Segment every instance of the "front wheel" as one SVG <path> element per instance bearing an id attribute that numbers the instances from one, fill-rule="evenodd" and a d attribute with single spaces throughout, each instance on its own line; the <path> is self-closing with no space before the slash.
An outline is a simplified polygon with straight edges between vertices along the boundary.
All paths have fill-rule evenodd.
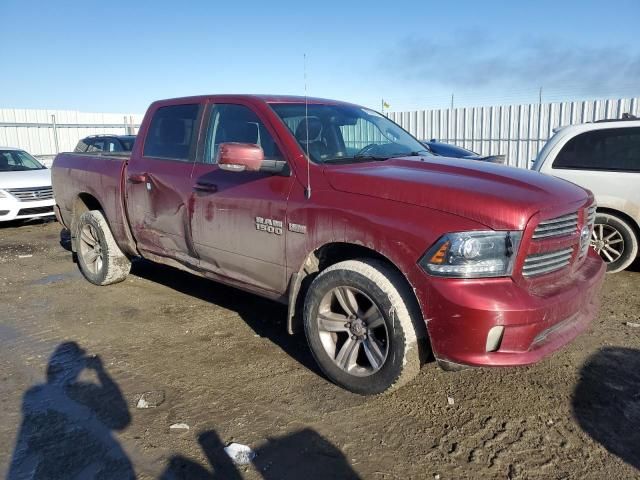
<path id="1" fill-rule="evenodd" d="M 420 320 L 410 315 L 410 291 L 400 274 L 385 264 L 375 260 L 364 259 L 340 262 L 322 271 L 310 286 L 305 300 L 304 319 L 306 337 L 311 350 L 320 368 L 331 381 L 353 392 L 366 395 L 376 394 L 399 387 L 414 378 L 420 370 L 417 329 L 414 323 Z"/>
<path id="2" fill-rule="evenodd" d="M 106 285 L 123 281 L 129 273 L 131 266 L 131 262 L 122 252 L 115 241 L 104 215 L 98 210 L 83 212 L 78 222 L 75 241 L 79 267 L 86 279 L 97 285 Z"/>
<path id="3" fill-rule="evenodd" d="M 638 253 L 638 239 L 634 230 L 626 221 L 616 216 L 604 213 L 597 213 L 591 240 L 591 245 L 606 263 L 608 273 L 614 273 L 623 270 L 633 263 Z"/>

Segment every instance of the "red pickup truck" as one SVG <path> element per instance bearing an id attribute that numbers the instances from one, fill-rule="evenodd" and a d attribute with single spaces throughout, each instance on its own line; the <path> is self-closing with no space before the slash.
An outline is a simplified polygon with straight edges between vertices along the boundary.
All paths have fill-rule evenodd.
<path id="1" fill-rule="evenodd" d="M 588 247 L 595 211 L 593 195 L 576 185 L 534 172 L 498 165 L 431 156 L 413 136 L 379 113 L 353 104 L 322 99 L 282 96 L 212 95 L 153 102 L 148 110 L 131 154 L 62 153 L 55 158 L 52 175 L 59 220 L 70 230 L 80 269 L 89 281 L 100 286 L 124 280 L 134 256 L 166 264 L 288 304 L 288 332 L 304 329 L 310 349 L 326 377 L 345 388 L 363 394 L 375 394 L 402 385 L 416 375 L 422 363 L 432 355 L 442 367 L 454 369 L 464 366 L 513 366 L 533 363 L 573 340 L 593 319 L 605 267 L 598 255 Z"/>

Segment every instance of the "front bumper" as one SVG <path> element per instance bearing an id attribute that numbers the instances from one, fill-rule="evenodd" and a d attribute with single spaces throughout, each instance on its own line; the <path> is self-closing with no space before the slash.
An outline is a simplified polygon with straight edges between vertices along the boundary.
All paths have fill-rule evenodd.
<path id="1" fill-rule="evenodd" d="M 546 296 L 534 294 L 509 278 L 475 280 L 431 278 L 430 287 L 426 296 L 428 311 L 427 327 L 435 357 L 443 364 L 479 366 L 514 366 L 534 363 L 563 347 L 588 328 L 598 309 L 598 295 L 605 273 L 605 265 L 592 250 L 580 268 L 573 273 L 570 281 L 564 280 L 561 286 Z M 497 348 L 488 351 L 488 338 L 491 328 L 504 326 Z"/>
<path id="2" fill-rule="evenodd" d="M 21 219 L 25 219 L 42 217 L 46 217 L 54 215 L 54 210 L 55 200 L 51 199 L 32 201 L 20 201 L 12 197 L 0 198 L 0 222 Z"/>

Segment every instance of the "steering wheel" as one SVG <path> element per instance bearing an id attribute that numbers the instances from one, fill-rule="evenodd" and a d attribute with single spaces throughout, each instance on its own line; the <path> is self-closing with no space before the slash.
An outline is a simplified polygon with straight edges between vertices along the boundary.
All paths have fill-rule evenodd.
<path id="1" fill-rule="evenodd" d="M 358 156 L 362 156 L 372 154 L 374 150 L 378 148 L 379 146 L 378 144 L 372 143 L 359 150 L 355 155 L 356 157 Z"/>

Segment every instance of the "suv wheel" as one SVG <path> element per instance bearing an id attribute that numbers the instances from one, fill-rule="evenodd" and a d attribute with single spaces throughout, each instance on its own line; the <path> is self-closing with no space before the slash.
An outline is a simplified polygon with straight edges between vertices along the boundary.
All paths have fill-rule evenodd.
<path id="1" fill-rule="evenodd" d="M 624 220 L 616 216 L 604 213 L 597 213 L 593 232 L 592 236 L 591 245 L 607 264 L 607 272 L 612 273 L 618 272 L 628 267 L 635 259 L 638 253 L 638 239 L 632 227 Z"/>
<path id="2" fill-rule="evenodd" d="M 331 381 L 353 392 L 366 395 L 379 393 L 399 387 L 415 377 L 420 370 L 417 330 L 413 323 L 420 318 L 412 318 L 410 311 L 411 293 L 403 279 L 396 271 L 379 261 L 365 259 L 340 262 L 322 271 L 311 284 L 305 299 L 304 314 L 305 333 L 312 353 L 321 369 Z"/>
<path id="3" fill-rule="evenodd" d="M 81 271 L 87 280 L 96 285 L 106 285 L 123 281 L 129 273 L 131 266 L 131 262 L 121 251 L 114 239 L 104 215 L 98 210 L 83 212 L 78 222 L 76 240 L 78 263 Z"/>

